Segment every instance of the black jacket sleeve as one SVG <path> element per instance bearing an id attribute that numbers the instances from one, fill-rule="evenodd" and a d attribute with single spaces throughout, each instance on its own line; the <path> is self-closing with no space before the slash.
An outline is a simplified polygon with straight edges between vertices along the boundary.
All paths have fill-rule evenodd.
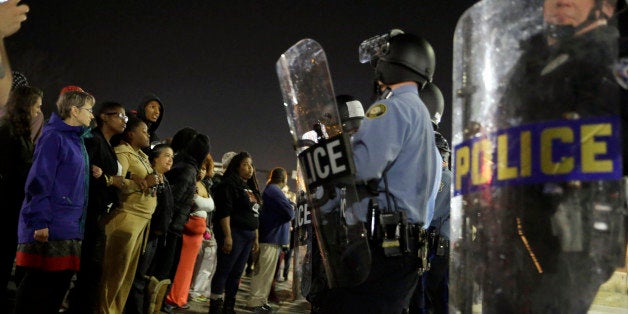
<path id="1" fill-rule="evenodd" d="M 180 167 L 173 167 L 166 175 L 171 187 L 174 204 L 172 220 L 169 227 L 169 231 L 181 235 L 184 225 L 188 222 L 189 215 L 193 202 L 193 198 L 196 188 L 196 182 L 197 170 L 191 164 L 187 164 Z"/>

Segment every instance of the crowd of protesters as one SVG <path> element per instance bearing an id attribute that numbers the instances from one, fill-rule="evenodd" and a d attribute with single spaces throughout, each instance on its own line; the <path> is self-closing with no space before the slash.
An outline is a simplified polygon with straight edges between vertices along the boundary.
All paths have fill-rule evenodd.
<path id="1" fill-rule="evenodd" d="M 210 302 L 210 313 L 234 313 L 235 297 L 249 256 L 257 253 L 262 242 L 264 276 L 254 276 L 257 302 L 251 305 L 256 311 L 271 312 L 267 302 L 281 248 L 288 244 L 290 222 L 294 217 L 294 204 L 282 190 L 287 182 L 287 171 L 279 166 L 271 172 L 263 198 L 258 185 L 252 156 L 246 152 L 229 152 L 222 157 L 224 173 L 214 176 L 214 163 L 210 153 L 210 137 L 189 126 L 160 141 L 156 131 L 164 115 L 164 103 L 152 93 L 131 111 L 118 102 L 100 101 L 78 86 L 66 86 L 59 93 L 55 112 L 48 118 L 41 119 L 42 91 L 15 76 L 4 114 L 0 120 L 0 141 L 15 154 L 3 154 L 0 179 L 9 213 L 3 223 L 12 234 L 2 241 L 2 301 L 16 313 L 55 313 L 62 309 L 69 313 L 145 313 L 160 309 L 167 312 L 188 308 L 188 300 Z M 30 126 L 37 117 L 44 125 L 40 132 Z M 12 279 L 17 289 L 13 299 L 7 287 Z"/>
<path id="2" fill-rule="evenodd" d="M 117 102 L 101 101 L 77 85 L 62 88 L 56 100 L 56 111 L 46 118 L 42 112 L 43 90 L 31 85 L 23 74 L 11 70 L 3 39 L 18 31 L 30 8 L 16 0 L 0 3 L 0 143 L 13 153 L 0 155 L 0 192 L 6 207 L 6 216 L 2 221 L 6 236 L 1 242 L 2 258 L 0 262 L 0 303 L 15 313 L 56 313 L 62 310 L 69 313 L 144 313 L 188 308 L 188 298 L 211 303 L 211 312 L 234 313 L 235 297 L 249 255 L 257 253 L 260 243 L 258 228 L 263 200 L 257 181 L 252 156 L 246 152 L 224 154 L 222 167 L 226 170 L 213 180 L 214 168 L 208 136 L 191 127 L 186 127 L 161 140 L 156 133 L 164 116 L 164 104 L 155 94 L 146 95 L 137 108 L 129 108 Z M 284 168 L 276 168 L 269 182 L 282 184 L 287 177 Z M 293 204 L 281 193 L 290 214 L 281 229 L 289 228 Z M 13 297 L 8 287 L 12 280 L 17 290 Z"/>

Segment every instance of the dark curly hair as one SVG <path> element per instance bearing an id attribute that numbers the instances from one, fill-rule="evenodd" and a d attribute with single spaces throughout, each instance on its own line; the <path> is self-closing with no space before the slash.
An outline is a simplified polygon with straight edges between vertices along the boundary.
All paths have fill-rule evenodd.
<path id="1" fill-rule="evenodd" d="M 32 118 L 31 115 L 31 108 L 35 105 L 38 100 L 43 98 L 43 91 L 38 88 L 30 86 L 22 86 L 12 90 L 8 99 L 6 106 L 7 110 L 6 119 L 13 127 L 16 136 L 30 137 L 30 133 L 31 131 L 30 126 Z"/>
<path id="2" fill-rule="evenodd" d="M 102 127 L 103 123 L 103 121 L 101 117 L 102 114 L 107 114 L 120 108 L 124 109 L 125 107 L 121 104 L 116 102 L 110 101 L 106 101 L 104 102 L 99 104 L 94 112 L 94 116 L 98 127 Z"/>
<path id="3" fill-rule="evenodd" d="M 247 158 L 253 158 L 248 152 L 242 151 L 234 156 L 229 163 L 229 164 L 223 175 L 225 179 L 226 178 L 232 177 L 234 178 L 239 176 L 238 170 L 243 161 Z M 258 199 L 261 204 L 262 200 L 256 176 L 254 171 L 252 177 L 246 181 L 246 185 L 251 189 Z"/>

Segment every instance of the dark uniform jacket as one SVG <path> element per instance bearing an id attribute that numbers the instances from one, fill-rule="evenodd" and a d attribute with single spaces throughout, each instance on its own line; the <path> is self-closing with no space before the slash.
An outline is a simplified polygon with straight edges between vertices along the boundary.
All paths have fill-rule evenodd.
<path id="1" fill-rule="evenodd" d="M 507 121 L 507 127 L 526 123 L 562 119 L 567 112 L 576 112 L 581 117 L 615 115 L 619 113 L 618 88 L 610 69 L 618 54 L 617 45 L 618 33 L 616 28 L 608 27 L 599 28 L 573 38 L 567 39 L 548 47 L 545 43 L 545 34 L 534 35 L 528 42 L 523 44 L 524 53 L 515 67 L 503 99 L 500 112 L 506 115 L 499 120 Z"/>
<path id="2" fill-rule="evenodd" d="M 616 28 L 603 26 L 578 36 L 563 40 L 550 47 L 545 43 L 545 34 L 538 34 L 523 44 L 524 53 L 514 67 L 503 98 L 500 104 L 500 121 L 505 128 L 531 123 L 577 117 L 581 118 L 619 115 L 619 88 L 612 75 L 611 67 L 618 54 L 617 46 L 618 32 Z M 506 219 L 514 224 L 508 228 L 516 238 L 515 218 L 520 219 L 521 227 L 538 261 L 545 271 L 551 273 L 559 270 L 558 258 L 561 253 L 560 238 L 552 220 L 560 204 L 570 197 L 566 193 L 573 193 L 567 182 L 552 184 L 533 184 L 503 189 L 506 197 L 502 199 L 502 206 L 513 209 L 508 212 L 517 216 Z M 579 201 L 572 206 L 585 206 L 591 202 L 592 193 L 586 192 L 591 183 L 583 182 L 579 195 Z"/>

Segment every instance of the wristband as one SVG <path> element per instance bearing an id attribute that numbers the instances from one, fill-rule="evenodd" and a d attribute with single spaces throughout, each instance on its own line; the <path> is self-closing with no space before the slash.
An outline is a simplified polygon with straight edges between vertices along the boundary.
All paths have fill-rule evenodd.
<path id="1" fill-rule="evenodd" d="M 111 186 L 113 182 L 113 180 L 110 176 L 106 175 L 104 175 L 106 183 L 106 186 Z"/>

